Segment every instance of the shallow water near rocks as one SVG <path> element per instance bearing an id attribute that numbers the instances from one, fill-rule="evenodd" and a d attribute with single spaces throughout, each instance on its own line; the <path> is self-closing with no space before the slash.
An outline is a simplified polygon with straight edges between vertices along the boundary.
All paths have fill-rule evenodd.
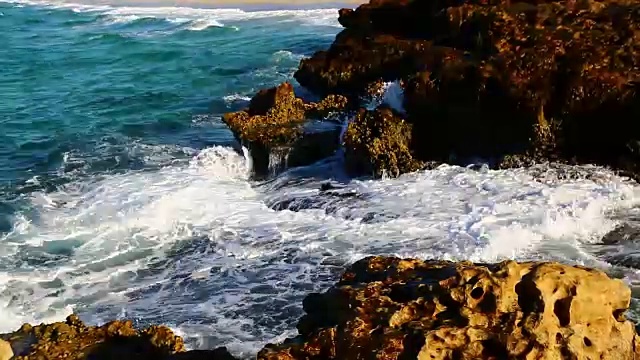
<path id="1" fill-rule="evenodd" d="M 266 181 L 252 181 L 249 172 L 251 159 L 238 146 L 220 120 L 220 114 L 243 107 L 256 90 L 290 79 L 300 58 L 329 45 L 338 31 L 336 10 L 260 11 L 72 5 L 32 2 L 0 3 L 0 31 L 8 41 L 0 50 L 0 169 L 0 332 L 15 330 L 24 322 L 59 321 L 74 310 L 87 322 L 99 323 L 116 318 L 133 318 L 141 325 L 164 322 L 183 335 L 192 349 L 226 345 L 237 355 L 253 353 L 263 345 L 293 335 L 305 294 L 324 290 L 337 280 L 345 265 L 368 255 L 379 254 L 456 260 L 499 261 L 507 258 L 563 261 L 600 268 L 630 284 L 640 299 L 637 238 L 606 245 L 599 244 L 601 238 L 620 224 L 638 225 L 640 187 L 601 168 L 542 165 L 536 168 L 500 171 L 449 166 L 383 180 L 350 179 L 343 173 L 340 154 L 307 167 L 291 169 Z M 397 107 L 401 93 L 392 83 L 383 100 Z"/>

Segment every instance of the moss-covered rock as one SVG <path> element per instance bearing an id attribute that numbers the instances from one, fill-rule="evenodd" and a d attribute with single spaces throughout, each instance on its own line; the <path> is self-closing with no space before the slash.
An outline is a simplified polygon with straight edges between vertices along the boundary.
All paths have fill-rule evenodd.
<path id="1" fill-rule="evenodd" d="M 344 136 L 345 155 L 348 168 L 354 174 L 366 173 L 378 176 L 385 174 L 392 176 L 397 176 L 402 173 L 418 170 L 424 165 L 420 162 L 414 159 L 410 151 L 411 135 L 411 125 L 388 107 L 382 106 L 372 111 L 361 109 L 349 124 Z"/>
<path id="2" fill-rule="evenodd" d="M 337 126 L 331 127 L 313 128 L 305 125 L 309 119 L 321 119 L 336 111 L 345 109 L 348 103 L 346 97 L 339 95 L 330 95 L 317 103 L 306 103 L 295 95 L 293 87 L 290 83 L 286 82 L 278 86 L 258 92 L 252 99 L 247 109 L 241 111 L 225 114 L 222 119 L 230 128 L 240 143 L 248 148 L 253 160 L 254 174 L 259 177 L 271 175 L 287 166 L 307 165 L 330 155 L 339 145 L 339 130 Z M 275 159 L 285 159 L 275 164 Z"/>

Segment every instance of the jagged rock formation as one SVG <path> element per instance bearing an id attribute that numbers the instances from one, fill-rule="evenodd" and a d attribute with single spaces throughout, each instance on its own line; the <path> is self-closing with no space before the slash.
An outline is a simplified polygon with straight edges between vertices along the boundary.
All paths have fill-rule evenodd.
<path id="1" fill-rule="evenodd" d="M 230 128 L 238 140 L 250 150 L 253 161 L 254 171 L 257 176 L 264 176 L 269 175 L 279 170 L 274 168 L 273 157 L 286 159 L 289 166 L 307 165 L 332 154 L 339 145 L 339 138 L 340 130 L 338 125 L 321 128 L 321 130 L 304 127 L 309 118 L 323 118 L 332 112 L 345 109 L 347 105 L 347 99 L 340 95 L 332 95 L 328 96 L 318 103 L 306 103 L 295 95 L 293 87 L 290 83 L 286 82 L 278 86 L 258 92 L 252 99 L 247 110 L 224 114 L 223 120 Z"/>
<path id="2" fill-rule="evenodd" d="M 11 347 L 15 360 L 28 359 L 40 360 L 69 359 L 81 360 L 88 359 L 135 359 L 196 360 L 200 359 L 217 360 L 233 360 L 234 358 L 223 348 L 207 351 L 186 351 L 183 340 L 165 326 L 152 326 L 139 331 L 133 328 L 131 321 L 114 321 L 99 327 L 85 325 L 76 315 L 70 315 L 65 322 L 34 326 L 27 324 L 14 333 L 0 335 Z M 0 358 L 2 358 L 2 347 L 0 347 Z"/>
<path id="3" fill-rule="evenodd" d="M 597 270 L 551 263 L 519 263 L 508 261 L 497 264 L 454 263 L 441 261 L 425 261 L 387 257 L 370 257 L 357 262 L 346 271 L 339 282 L 324 294 L 310 294 L 303 303 L 306 314 L 298 324 L 299 336 L 276 345 L 268 345 L 258 355 L 259 360 L 324 359 L 421 359 L 470 359 L 634 359 L 640 356 L 640 344 L 633 325 L 624 315 L 630 303 L 630 290 L 619 280 L 614 280 Z"/>
<path id="4" fill-rule="evenodd" d="M 559 161 L 571 163 L 593 163 L 610 166 L 636 177 L 640 172 L 640 101 L 638 87 L 640 76 L 640 3 L 628 0 L 598 0 L 515 2 L 504 0 L 476 1 L 371 0 L 355 9 L 341 9 L 338 20 L 345 28 L 336 38 L 330 48 L 302 61 L 294 76 L 300 84 L 318 94 L 342 94 L 356 99 L 384 81 L 400 80 L 404 85 L 404 103 L 407 123 L 413 126 L 409 154 L 417 160 L 464 163 L 469 159 L 480 157 L 487 159 L 496 167 L 524 166 L 541 161 Z M 393 173 L 394 164 L 382 164 L 387 173 Z M 395 157 L 406 157 L 403 150 Z"/>
<path id="5" fill-rule="evenodd" d="M 390 176 L 397 176 L 402 173 L 414 171 L 423 167 L 422 163 L 413 159 L 409 149 L 411 138 L 411 125 L 387 107 L 380 107 L 372 111 L 361 109 L 349 124 L 344 137 L 345 152 L 346 160 L 349 169 L 358 173 L 372 173 L 380 177 L 384 172 Z"/>

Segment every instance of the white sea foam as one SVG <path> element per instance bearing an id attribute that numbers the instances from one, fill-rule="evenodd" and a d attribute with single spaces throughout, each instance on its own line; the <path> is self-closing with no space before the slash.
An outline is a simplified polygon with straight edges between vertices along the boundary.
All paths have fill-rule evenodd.
<path id="1" fill-rule="evenodd" d="M 249 181 L 250 160 L 226 148 L 215 147 L 201 151 L 190 162 L 170 164 L 158 170 L 127 173 L 73 183 L 57 192 L 33 194 L 31 201 L 36 215 L 17 215 L 12 232 L 0 240 L 0 254 L 14 265 L 0 267 L 0 310 L 4 320 L 0 325 L 0 332 L 14 329 L 22 322 L 50 321 L 64 317 L 72 310 L 80 311 L 85 319 L 95 323 L 122 316 L 166 323 L 181 330 L 193 346 L 206 347 L 226 345 L 238 353 L 250 352 L 294 328 L 304 294 L 328 287 L 346 263 L 373 254 L 391 254 L 424 258 L 485 261 L 506 259 L 553 259 L 599 267 L 608 266 L 583 248 L 616 226 L 606 214 L 638 206 L 640 188 L 599 168 L 586 169 L 593 179 L 539 181 L 540 170 L 474 170 L 450 166 L 409 174 L 393 179 L 348 182 L 346 189 L 358 196 L 333 196 L 320 194 L 318 176 L 331 174 L 332 161 L 287 172 L 269 183 L 255 184 Z M 298 205 L 297 211 L 274 211 L 268 206 L 287 199 Z M 627 277 L 638 277 L 638 272 L 627 270 Z"/>
<path id="2" fill-rule="evenodd" d="M 133 21 L 142 18 L 152 18 L 165 19 L 169 21 L 197 21 L 199 25 L 191 26 L 189 30 L 204 30 L 203 24 L 208 23 L 208 27 L 221 27 L 228 22 L 240 22 L 249 20 L 269 18 L 280 22 L 296 22 L 305 25 L 339 27 L 337 9 L 287 10 L 246 11 L 239 9 L 219 9 L 164 6 L 154 7 L 106 5 L 97 5 L 76 3 L 60 0 L 2 0 L 6 2 L 24 5 L 43 6 L 53 8 L 67 9 L 77 12 L 93 12 L 106 15 L 115 22 Z"/>
<path id="3" fill-rule="evenodd" d="M 249 102 L 252 98 L 249 96 L 238 94 L 230 94 L 232 95 L 227 95 L 223 97 L 224 101 L 228 103 L 241 102 Z"/>
<path id="4" fill-rule="evenodd" d="M 195 31 L 199 31 L 207 29 L 211 27 L 224 27 L 224 25 L 218 21 L 214 19 L 198 19 L 200 20 L 195 20 L 191 22 L 189 26 L 186 28 L 189 30 Z"/>
<path id="5" fill-rule="evenodd" d="M 299 62 L 299 61 L 305 56 L 300 54 L 296 54 L 290 51 L 285 50 L 276 51 L 273 55 L 274 60 L 277 62 L 283 61 L 283 60 Z"/>

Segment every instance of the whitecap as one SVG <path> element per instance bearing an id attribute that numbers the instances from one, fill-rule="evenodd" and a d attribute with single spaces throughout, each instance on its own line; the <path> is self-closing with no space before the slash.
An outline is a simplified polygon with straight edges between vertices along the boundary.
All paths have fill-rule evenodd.
<path id="1" fill-rule="evenodd" d="M 248 102 L 252 99 L 250 98 L 252 97 L 244 95 L 240 94 L 231 94 L 223 97 L 223 100 L 227 103 L 244 102 Z"/>
<path id="2" fill-rule="evenodd" d="M 187 30 L 196 31 L 201 31 L 207 29 L 211 27 L 224 27 L 224 25 L 218 21 L 214 19 L 198 19 L 200 20 L 195 20 L 190 22 L 190 25 L 186 28 Z"/>
<path id="3" fill-rule="evenodd" d="M 275 62 L 280 62 L 284 60 L 289 61 L 295 61 L 296 63 L 300 61 L 304 56 L 305 55 L 300 54 L 296 54 L 290 51 L 286 50 L 279 50 L 273 54 L 273 58 Z"/>
<path id="4" fill-rule="evenodd" d="M 164 6 L 154 7 L 108 5 L 102 4 L 98 5 L 68 2 L 61 0 L 7 0 L 7 2 L 17 4 L 62 9 L 70 9 L 76 12 L 96 12 L 122 19 L 137 17 L 142 18 L 155 18 L 171 20 L 186 19 L 190 21 L 208 21 L 211 26 L 217 26 L 214 22 L 220 23 L 245 21 L 257 19 L 271 18 L 275 20 L 289 22 L 293 21 L 306 25 L 339 27 L 338 19 L 338 9 L 287 10 L 246 11 L 239 9 L 218 9 Z"/>

